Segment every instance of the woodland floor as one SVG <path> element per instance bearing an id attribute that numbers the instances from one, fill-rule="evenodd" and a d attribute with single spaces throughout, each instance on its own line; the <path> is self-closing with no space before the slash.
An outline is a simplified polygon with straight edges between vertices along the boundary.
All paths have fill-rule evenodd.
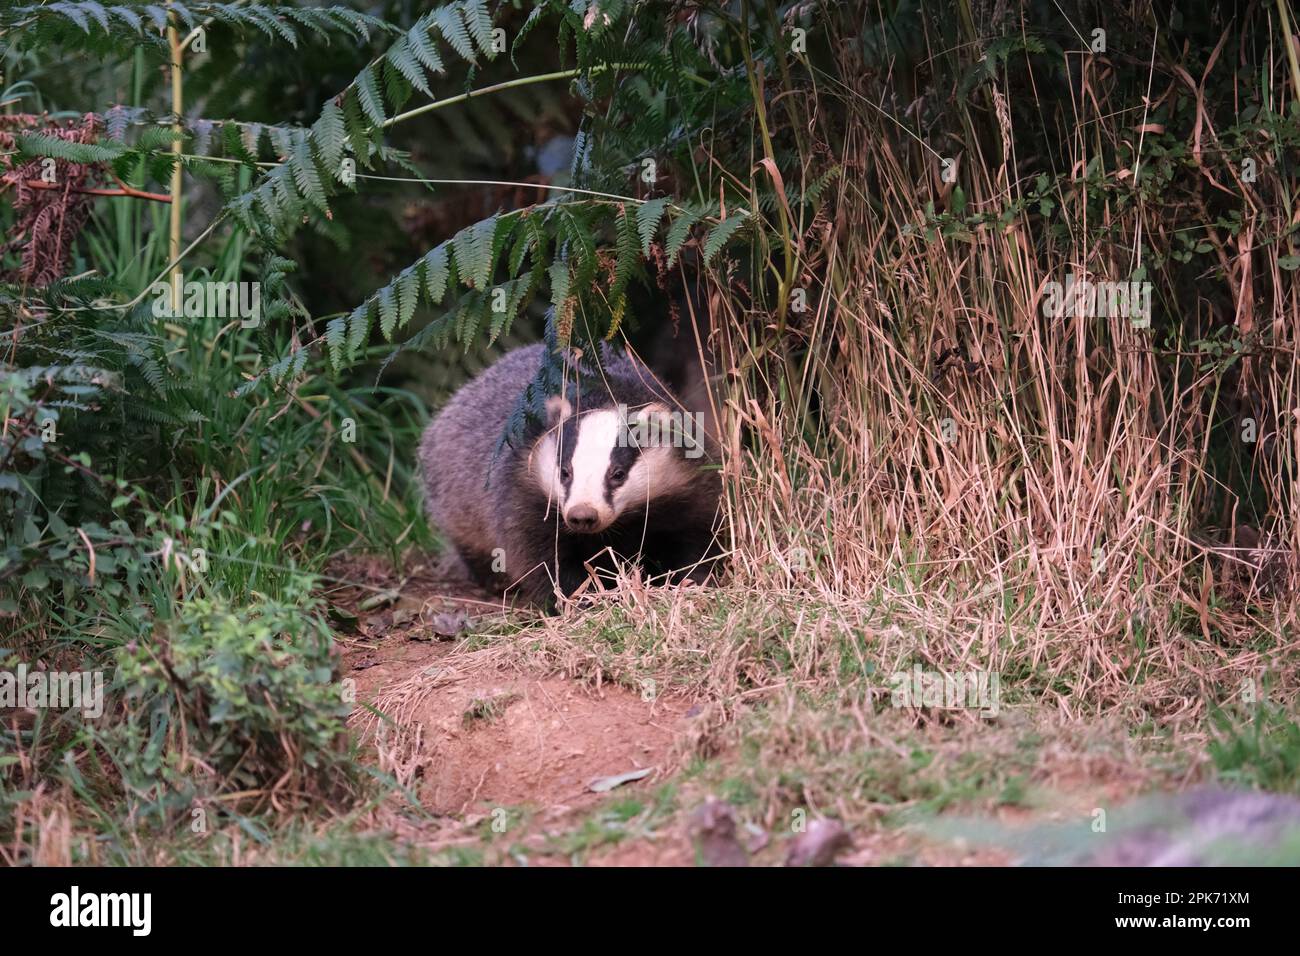
<path id="1" fill-rule="evenodd" d="M 865 746 L 847 777 L 820 766 L 817 749 L 789 745 L 789 723 L 799 723 L 814 738 L 820 714 L 792 713 L 774 702 L 757 701 L 742 708 L 771 712 L 741 728 L 733 718 L 718 728 L 708 703 L 684 694 L 642 695 L 624 686 L 521 667 L 511 643 L 530 639 L 528 626 L 479 634 L 479 621 L 502 619 L 501 610 L 472 587 L 429 566 L 411 568 L 400 582 L 379 564 L 349 563 L 337 576 L 358 584 L 330 594 L 334 605 L 356 609 L 339 634 L 343 677 L 354 679 L 358 706 L 351 721 L 363 747 L 363 760 L 399 786 L 364 823 L 369 831 L 425 862 L 519 865 L 688 865 L 731 862 L 780 865 L 793 853 L 819 853 L 818 841 L 840 842 L 823 857 L 848 865 L 1009 865 L 1034 856 L 1040 833 L 1085 833 L 1096 812 L 1152 790 L 1181 789 L 1202 775 L 1196 747 L 1182 752 L 1137 746 L 1120 726 L 1087 727 L 1041 714 L 1005 714 L 996 733 L 936 721 L 920 728 L 874 724 L 862 732 L 880 746 Z M 791 812 L 789 794 L 821 793 L 821 804 Z M 823 816 L 843 821 L 843 837 L 805 826 Z M 602 791 L 600 781 L 637 772 L 645 774 Z"/>

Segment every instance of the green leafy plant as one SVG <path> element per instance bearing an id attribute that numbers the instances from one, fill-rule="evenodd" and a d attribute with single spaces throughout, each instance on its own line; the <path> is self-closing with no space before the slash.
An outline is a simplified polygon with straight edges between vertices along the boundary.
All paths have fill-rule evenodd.
<path id="1" fill-rule="evenodd" d="M 1227 782 L 1270 791 L 1300 793 L 1300 725 L 1284 707 L 1261 700 L 1253 709 L 1253 714 L 1243 720 L 1226 711 L 1216 711 L 1211 718 L 1216 736 L 1209 742 L 1209 753 L 1219 776 Z"/>
<path id="2" fill-rule="evenodd" d="M 344 781 L 333 776 L 347 766 L 347 749 L 343 742 L 344 719 L 352 708 L 335 673 L 331 634 L 320 604 L 307 595 L 311 580 L 303 578 L 296 599 L 285 603 L 260 601 L 233 608 L 217 600 L 197 598 L 184 604 L 177 619 L 162 628 L 151 642 L 131 641 L 118 654 L 116 679 L 124 693 L 129 716 L 117 726 L 116 733 L 131 737 L 135 746 L 119 749 L 119 765 L 130 784 L 145 792 L 160 776 L 185 778 L 195 763 L 216 774 L 215 789 L 266 789 L 273 798 L 281 787 L 290 795 L 314 788 L 335 792 Z"/>

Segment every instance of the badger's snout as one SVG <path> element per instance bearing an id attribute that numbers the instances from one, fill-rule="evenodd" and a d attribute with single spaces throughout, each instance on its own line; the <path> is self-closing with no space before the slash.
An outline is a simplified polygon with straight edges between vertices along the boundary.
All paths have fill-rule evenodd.
<path id="1" fill-rule="evenodd" d="M 571 530 L 578 533 L 592 533 L 601 529 L 601 519 L 597 510 L 589 505 L 580 504 L 572 507 L 565 512 L 564 519 L 566 526 Z"/>

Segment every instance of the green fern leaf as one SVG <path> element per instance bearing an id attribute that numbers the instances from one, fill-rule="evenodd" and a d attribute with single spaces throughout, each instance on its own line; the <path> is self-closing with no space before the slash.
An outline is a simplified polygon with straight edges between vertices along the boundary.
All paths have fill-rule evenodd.
<path id="1" fill-rule="evenodd" d="M 294 134 L 285 127 L 267 127 L 267 133 L 272 143 L 277 159 L 283 162 L 291 156 L 294 148 Z"/>
<path id="2" fill-rule="evenodd" d="M 162 6 L 151 4 L 145 7 L 146 16 L 148 15 L 154 27 L 161 33 L 166 30 L 168 19 L 167 12 Z"/>
<path id="3" fill-rule="evenodd" d="M 333 319 L 327 324 L 324 335 L 333 367 L 337 370 L 343 368 L 343 352 L 348 326 L 348 317 L 340 316 Z"/>
<path id="4" fill-rule="evenodd" d="M 704 255 L 706 265 L 712 261 L 737 231 L 749 218 L 745 212 L 734 213 L 711 229 L 705 242 Z"/>
<path id="5" fill-rule="evenodd" d="M 363 42 L 369 42 L 371 34 L 371 29 L 381 30 L 389 28 L 387 24 L 378 18 L 347 8 L 335 6 L 328 9 L 328 14 L 337 22 L 352 29 Z"/>
<path id="6" fill-rule="evenodd" d="M 347 348 L 349 361 L 353 358 L 358 350 L 362 348 L 368 340 L 373 319 L 374 299 L 368 299 L 356 308 L 347 320 L 348 327 Z"/>
<path id="7" fill-rule="evenodd" d="M 255 227 L 253 204 L 255 199 L 255 193 L 250 192 L 235 197 L 229 204 L 237 220 L 249 231 L 253 231 Z"/>
<path id="8" fill-rule="evenodd" d="M 295 31 L 282 19 L 253 5 L 245 11 L 249 20 L 274 40 L 277 35 L 296 49 L 298 45 L 298 37 Z"/>
<path id="9" fill-rule="evenodd" d="M 318 119 L 312 128 L 312 135 L 318 147 L 324 167 L 337 179 L 340 174 L 338 170 L 347 145 L 347 132 L 344 124 L 342 111 L 332 99 L 327 101 Z"/>
<path id="10" fill-rule="evenodd" d="M 282 215 L 276 191 L 271 181 L 269 180 L 252 192 L 255 203 L 252 211 L 256 213 L 256 207 L 260 206 L 263 212 L 263 216 L 267 222 L 276 223 L 280 221 Z"/>
<path id="11" fill-rule="evenodd" d="M 84 0 L 79 4 L 82 9 L 90 14 L 100 25 L 106 33 L 111 31 L 108 13 L 102 5 L 92 0 Z"/>
<path id="12" fill-rule="evenodd" d="M 506 294 L 503 310 L 493 309 L 489 330 L 488 345 L 493 344 L 504 334 L 508 332 L 522 304 L 532 287 L 532 275 L 526 275 L 508 282 L 502 287 Z"/>
<path id="13" fill-rule="evenodd" d="M 449 274 L 448 265 L 449 253 L 448 244 L 444 243 L 427 252 L 423 260 L 423 264 L 426 294 L 431 303 L 437 304 L 442 301 L 447 286 Z"/>
<path id="14" fill-rule="evenodd" d="M 492 47 L 492 22 L 483 0 L 467 0 L 462 6 L 462 13 L 469 30 L 484 55 L 491 59 L 495 56 Z"/>
<path id="15" fill-rule="evenodd" d="M 668 232 L 665 248 L 668 255 L 669 266 L 674 264 L 681 249 L 689 236 L 691 227 L 704 215 L 704 211 L 688 205 L 674 221 Z"/>
<path id="16" fill-rule="evenodd" d="M 610 324 L 605 336 L 605 340 L 613 340 L 625 318 L 627 303 L 626 288 L 633 272 L 640 262 L 640 247 L 638 224 L 633 216 L 628 214 L 626 207 L 621 207 L 616 225 L 617 229 L 616 242 L 617 257 L 614 275 L 608 298 L 610 307 Z"/>
<path id="17" fill-rule="evenodd" d="M 114 6 L 109 9 L 110 14 L 126 23 L 130 26 L 138 33 L 142 33 L 143 27 L 143 19 L 140 14 L 130 7 L 124 6 Z"/>
<path id="18" fill-rule="evenodd" d="M 557 258 L 550 267 L 549 272 L 552 296 L 552 301 L 556 322 L 557 335 L 561 345 L 567 345 L 572 326 L 573 304 L 569 293 L 571 281 L 569 266 L 563 261 Z"/>
<path id="19" fill-rule="evenodd" d="M 398 328 L 404 328 L 412 317 L 417 306 L 419 295 L 419 277 L 418 270 L 413 267 L 409 267 L 399 275 L 395 284 L 395 288 L 398 307 Z"/>
<path id="20" fill-rule="evenodd" d="M 345 92 L 343 110 L 345 126 L 355 156 L 366 166 L 370 165 L 371 150 L 366 122 L 361 110 L 359 92 L 355 89 L 350 89 Z"/>
<path id="21" fill-rule="evenodd" d="M 366 67 L 357 77 L 355 83 L 361 106 L 367 117 L 376 129 L 382 127 L 386 119 L 382 99 L 375 74 L 374 65 Z"/>
<path id="22" fill-rule="evenodd" d="M 491 236 L 489 253 L 492 265 L 494 266 L 518 225 L 518 217 L 510 215 L 495 217 L 495 222 Z"/>
<path id="23" fill-rule="evenodd" d="M 393 287 L 391 284 L 379 290 L 377 297 L 381 332 L 386 340 L 391 341 L 398 319 L 398 304 Z"/>
<path id="24" fill-rule="evenodd" d="M 305 134 L 300 134 L 297 138 L 289 164 L 294 180 L 300 193 L 310 202 L 323 212 L 328 212 L 328 205 L 323 185 L 319 176 L 311 150 L 309 137 Z"/>
<path id="25" fill-rule="evenodd" d="M 452 238 L 452 249 L 455 256 L 455 264 L 463 282 L 472 288 L 483 290 L 490 282 L 495 261 L 493 250 L 493 237 L 496 231 L 498 217 L 492 216 L 460 231 Z"/>
<path id="26" fill-rule="evenodd" d="M 513 65 L 518 66 L 513 62 L 516 53 L 529 33 L 540 23 L 547 10 L 546 5 L 537 5 L 530 13 L 525 22 L 516 35 L 511 47 L 511 60 Z"/>
<path id="27" fill-rule="evenodd" d="M 272 170 L 268 175 L 268 181 L 272 190 L 276 207 L 276 214 L 272 219 L 272 226 L 283 231 L 286 224 L 303 216 L 303 207 L 295 188 L 293 176 L 288 166 L 283 165 Z"/>
<path id="28" fill-rule="evenodd" d="M 407 36 L 402 36 L 386 54 L 386 59 L 413 87 L 430 96 L 432 95 L 424 76 L 424 72 L 415 55 L 409 40 Z"/>
<path id="29" fill-rule="evenodd" d="M 247 153 L 255 162 L 260 155 L 263 126 L 258 123 L 247 123 L 239 125 L 241 140 Z"/>
<path id="30" fill-rule="evenodd" d="M 485 308 L 483 298 L 478 292 L 472 292 L 463 297 L 456 318 L 456 338 L 467 353 L 472 344 L 482 321 Z"/>
<path id="31" fill-rule="evenodd" d="M 569 207 L 560 207 L 561 234 L 570 244 L 570 256 L 580 285 L 585 284 L 594 275 L 597 264 L 592 225 Z"/>
<path id="32" fill-rule="evenodd" d="M 549 237 L 543 225 L 541 216 L 535 213 L 519 216 L 518 237 L 510 258 L 510 274 L 518 274 L 524 255 L 530 254 L 534 271 L 543 263 L 549 243 Z"/>
<path id="33" fill-rule="evenodd" d="M 449 45 L 468 62 L 475 63 L 476 59 L 473 45 L 460 15 L 462 9 L 457 5 L 450 5 L 433 12 L 432 18 Z"/>
<path id="34" fill-rule="evenodd" d="M 640 238 L 643 254 L 649 257 L 653 240 L 669 202 L 667 196 L 650 200 L 640 205 L 636 215 L 638 233 Z"/>
<path id="35" fill-rule="evenodd" d="M 21 133 L 14 136 L 15 143 L 23 155 L 54 158 L 85 165 L 108 162 L 128 152 L 126 145 L 109 141 L 101 144 L 84 144 L 74 143 L 40 133 Z"/>
<path id="36" fill-rule="evenodd" d="M 426 69 L 433 73 L 442 74 L 444 70 L 443 63 L 435 45 L 431 39 L 429 30 L 432 23 L 431 18 L 427 15 L 418 20 L 413 28 L 407 34 L 413 54 Z"/>
<path id="37" fill-rule="evenodd" d="M 50 9 L 56 10 L 71 20 L 85 32 L 90 33 L 90 23 L 84 12 L 80 9 L 79 5 L 70 3 L 56 3 L 50 5 Z"/>
<path id="38" fill-rule="evenodd" d="M 197 23 L 197 19 L 193 13 L 179 0 L 169 0 L 169 9 L 173 12 L 178 15 L 187 31 L 194 29 Z"/>

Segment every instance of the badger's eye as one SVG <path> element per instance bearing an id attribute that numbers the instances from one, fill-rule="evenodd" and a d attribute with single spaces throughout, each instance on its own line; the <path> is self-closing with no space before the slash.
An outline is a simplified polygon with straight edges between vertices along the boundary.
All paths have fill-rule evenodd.
<path id="1" fill-rule="evenodd" d="M 564 464 L 560 469 L 560 477 L 563 482 L 570 482 L 572 475 L 572 471 L 570 467 Z"/>
<path id="2" fill-rule="evenodd" d="M 617 467 L 610 470 L 609 478 L 611 482 L 620 483 L 626 480 L 627 476 L 626 470 Z"/>

